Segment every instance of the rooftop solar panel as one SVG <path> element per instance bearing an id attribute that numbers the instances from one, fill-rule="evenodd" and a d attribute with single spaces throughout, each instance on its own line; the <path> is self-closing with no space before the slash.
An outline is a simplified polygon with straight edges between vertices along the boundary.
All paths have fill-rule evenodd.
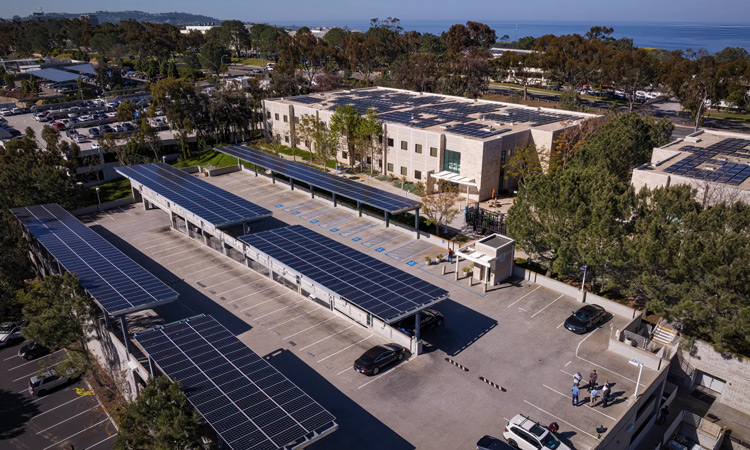
<path id="1" fill-rule="evenodd" d="M 72 72 L 83 73 L 89 75 L 96 76 L 97 74 L 95 69 L 92 64 L 88 63 L 86 64 L 73 65 L 64 67 L 64 69 Z"/>
<path id="2" fill-rule="evenodd" d="M 404 197 L 322 171 L 305 165 L 290 161 L 244 146 L 229 146 L 225 147 L 217 147 L 216 150 L 238 158 L 243 161 L 249 162 L 310 185 L 388 212 L 396 213 L 419 208 L 421 203 Z"/>
<path id="3" fill-rule="evenodd" d="M 145 309 L 175 300 L 178 294 L 68 212 L 58 204 L 47 204 L 12 209 L 11 211 L 29 232 L 60 264 L 65 271 L 77 274 L 82 286 L 108 314 L 116 316 Z"/>
<path id="4" fill-rule="evenodd" d="M 307 278 L 344 298 L 349 302 L 381 319 L 387 323 L 391 323 L 422 308 L 447 298 L 447 291 L 423 280 L 300 225 L 296 225 L 262 232 L 238 238 L 248 245 L 278 261 Z"/>
<path id="5" fill-rule="evenodd" d="M 169 165 L 161 163 L 130 166 L 117 167 L 116 171 L 135 182 L 145 187 L 194 214 L 215 227 L 219 227 L 252 221 L 271 216 L 270 211 Z"/>
<path id="6" fill-rule="evenodd" d="M 33 71 L 25 72 L 27 74 L 46 79 L 55 82 L 63 82 L 74 81 L 78 79 L 80 75 L 69 72 L 56 69 L 48 68 L 46 69 L 41 69 Z"/>
<path id="7" fill-rule="evenodd" d="M 266 361 L 251 350 L 211 316 L 201 315 L 135 334 L 136 341 L 167 377 L 179 382 L 187 398 L 227 445 L 231 450 L 265 450 L 289 448 L 336 429 L 335 417 Z"/>

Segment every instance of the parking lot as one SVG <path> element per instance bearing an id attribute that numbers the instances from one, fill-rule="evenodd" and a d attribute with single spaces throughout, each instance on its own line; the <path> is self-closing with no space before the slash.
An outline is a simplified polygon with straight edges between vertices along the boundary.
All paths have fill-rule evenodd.
<path id="1" fill-rule="evenodd" d="M 352 362 L 369 347 L 386 341 L 378 334 L 343 318 L 197 241 L 169 229 L 168 215 L 158 210 L 145 211 L 140 203 L 82 219 L 181 293 L 178 302 L 156 310 L 167 321 L 202 313 L 212 314 L 221 321 L 242 321 L 243 327 L 234 326 L 240 339 L 275 365 L 339 418 L 341 430 L 317 444 L 318 448 L 338 447 L 382 448 L 385 442 L 391 448 L 468 448 L 483 434 L 500 436 L 507 419 L 521 412 L 544 424 L 556 421 L 560 426 L 559 436 L 573 448 L 593 448 L 598 440 L 597 427 L 609 428 L 622 414 L 635 387 L 637 368 L 606 350 L 610 333 L 625 326 L 627 319 L 614 316 L 601 328 L 579 337 L 562 327 L 564 319 L 581 304 L 572 298 L 517 279 L 482 292 L 480 285 L 470 286 L 467 278 L 454 279 L 453 265 L 442 276 L 442 264 L 424 266 L 424 255 L 433 256 L 446 250 L 415 240 L 413 232 L 384 227 L 376 218 L 358 217 L 354 210 L 335 208 L 323 198 L 311 199 L 309 194 L 245 172 L 206 179 L 273 211 L 274 218 L 251 226 L 252 231 L 299 223 L 451 291 L 451 299 L 436 305 L 445 317 L 445 326 L 424 333 L 425 353 L 370 378 L 353 371 Z M 571 406 L 570 389 L 573 374 L 580 369 L 586 380 L 592 368 L 598 371 L 600 382 L 611 381 L 615 399 L 609 407 Z M 656 373 L 644 368 L 642 384 L 646 385 Z M 580 400 L 588 405 L 588 394 L 583 390 Z M 374 432 L 381 438 L 373 442 Z"/>
<path id="2" fill-rule="evenodd" d="M 0 448 L 37 450 L 70 449 L 73 444 L 77 449 L 98 450 L 112 449 L 116 430 L 85 382 L 79 381 L 61 387 L 42 397 L 35 397 L 28 393 L 29 378 L 37 374 L 41 361 L 51 365 L 50 358 L 58 358 L 61 353 L 50 355 L 29 362 L 17 356 L 20 342 L 0 350 L 0 364 L 2 368 L 0 384 Z"/>

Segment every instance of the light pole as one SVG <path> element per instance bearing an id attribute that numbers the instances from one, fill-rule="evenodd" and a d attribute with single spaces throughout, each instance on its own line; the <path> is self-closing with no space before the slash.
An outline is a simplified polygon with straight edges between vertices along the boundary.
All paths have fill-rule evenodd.
<path id="1" fill-rule="evenodd" d="M 99 194 L 100 189 L 101 188 L 97 187 L 95 189 L 97 197 L 98 207 L 99 212 L 102 212 L 102 207 L 100 197 L 100 192 Z"/>
<path id="2" fill-rule="evenodd" d="M 586 277 L 587 269 L 587 265 L 584 265 L 580 267 L 581 268 L 579 269 L 584 271 L 582 284 L 581 289 L 582 294 L 584 291 Z"/>
<path id="3" fill-rule="evenodd" d="M 230 63 L 231 61 L 231 55 L 222 55 L 220 59 L 220 66 L 224 64 L 223 63 L 224 58 L 229 57 L 230 59 Z M 227 67 L 227 71 L 228 73 L 228 69 Z"/>
<path id="4" fill-rule="evenodd" d="M 633 399 L 637 399 L 638 391 L 640 383 L 642 373 L 643 365 L 641 362 L 635 359 L 631 358 L 629 361 L 629 364 L 640 367 L 639 368 L 639 372 L 636 384 L 635 391 L 635 392 L 632 397 Z"/>

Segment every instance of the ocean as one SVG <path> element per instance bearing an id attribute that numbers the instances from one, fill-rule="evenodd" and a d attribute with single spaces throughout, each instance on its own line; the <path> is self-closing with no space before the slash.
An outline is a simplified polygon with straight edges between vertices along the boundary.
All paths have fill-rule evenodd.
<path id="1" fill-rule="evenodd" d="M 719 51 L 727 47 L 742 47 L 750 50 L 750 24 L 708 24 L 686 23 L 625 23 L 608 23 L 598 22 L 594 23 L 574 22 L 561 23 L 543 22 L 519 22 L 479 20 L 494 29 L 498 38 L 508 35 L 511 41 L 526 36 L 538 37 L 547 34 L 561 35 L 577 33 L 583 35 L 594 25 L 610 26 L 614 29 L 613 38 L 632 38 L 637 47 L 658 48 L 669 50 L 682 49 L 704 49 L 712 53 Z M 439 34 L 449 29 L 455 22 L 450 21 L 402 20 L 401 25 L 406 31 Z M 305 23 L 298 22 L 276 22 L 278 26 L 306 25 L 310 27 L 327 26 L 347 27 L 354 30 L 366 31 L 369 27 L 369 21 L 340 21 Z"/>

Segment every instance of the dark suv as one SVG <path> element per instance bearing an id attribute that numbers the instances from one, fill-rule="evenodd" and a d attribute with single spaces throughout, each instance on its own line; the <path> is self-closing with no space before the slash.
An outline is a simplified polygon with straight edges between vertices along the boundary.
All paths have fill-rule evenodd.
<path id="1" fill-rule="evenodd" d="M 421 311 L 420 333 L 433 328 L 442 327 L 444 323 L 444 317 L 439 311 L 432 309 L 425 309 Z M 395 327 L 404 333 L 410 336 L 413 336 L 415 332 L 415 315 L 403 319 L 397 323 Z"/>

